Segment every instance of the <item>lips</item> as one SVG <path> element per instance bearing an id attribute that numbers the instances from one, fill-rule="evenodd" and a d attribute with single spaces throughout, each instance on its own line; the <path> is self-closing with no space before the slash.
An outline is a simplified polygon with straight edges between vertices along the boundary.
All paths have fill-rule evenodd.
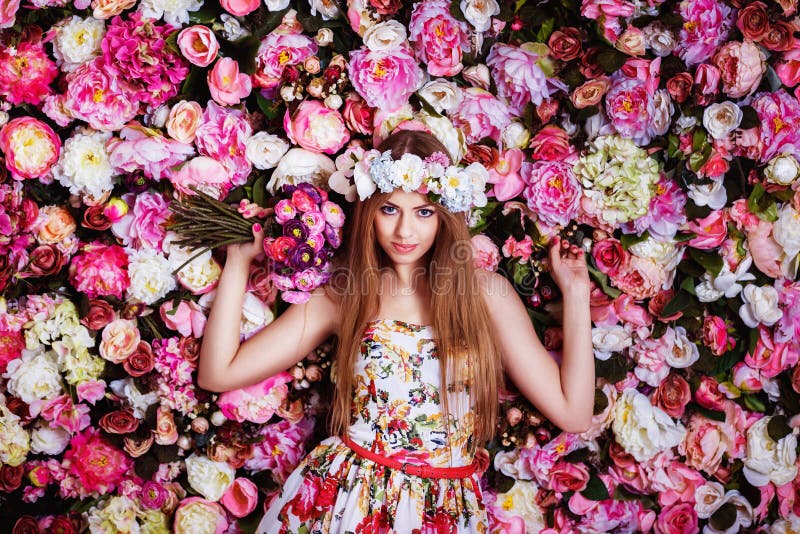
<path id="1" fill-rule="evenodd" d="M 417 246 L 416 244 L 408 245 L 404 245 L 397 243 L 392 242 L 392 246 L 396 249 L 395 250 L 401 253 L 409 253 L 413 251 Z"/>

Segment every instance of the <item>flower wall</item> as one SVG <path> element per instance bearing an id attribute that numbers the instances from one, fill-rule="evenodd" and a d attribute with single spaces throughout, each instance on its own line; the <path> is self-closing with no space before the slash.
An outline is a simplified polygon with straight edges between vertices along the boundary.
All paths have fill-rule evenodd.
<path id="1" fill-rule="evenodd" d="M 790 532 L 800 530 L 797 435 L 800 424 L 800 259 L 800 47 L 796 0 L 619 0 L 487 1 L 309 0 L 173 0 L 0 0 L 0 468 L 0 522 L 17 532 L 235 532 L 252 530 L 269 499 L 311 446 L 325 436 L 332 344 L 322 345 L 295 367 L 250 388 L 218 395 L 197 388 L 195 368 L 204 327 L 225 249 L 203 252 L 177 245 L 170 207 L 198 189 L 251 217 L 280 204 L 294 216 L 290 184 L 313 183 L 324 195 L 306 202 L 310 222 L 336 242 L 349 201 L 354 199 L 353 159 L 398 127 L 432 130 L 463 165 L 479 161 L 490 171 L 489 205 L 470 214 L 476 262 L 513 280 L 544 343 L 557 357 L 561 342 L 559 296 L 543 261 L 546 244 L 559 231 L 587 247 L 594 288 L 591 301 L 598 380 L 592 428 L 581 436 L 559 432 L 511 389 L 501 394 L 501 427 L 485 451 L 484 496 L 492 532 Z M 241 323 L 241 336 L 249 337 L 325 277 L 281 277 L 259 261 L 252 267 Z M 297 218 L 283 246 L 303 246 L 309 263 L 320 250 Z"/>

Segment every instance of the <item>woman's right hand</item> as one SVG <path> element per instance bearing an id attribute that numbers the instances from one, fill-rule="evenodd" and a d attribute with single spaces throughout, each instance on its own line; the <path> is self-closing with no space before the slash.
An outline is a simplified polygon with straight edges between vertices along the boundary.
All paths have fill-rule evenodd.
<path id="1" fill-rule="evenodd" d="M 243 261 L 249 264 L 259 255 L 264 252 L 263 245 L 265 234 L 262 224 L 258 223 L 254 223 L 252 227 L 252 231 L 254 239 L 250 242 L 234 244 L 228 245 L 226 250 L 227 256 L 227 260 L 236 260 Z"/>

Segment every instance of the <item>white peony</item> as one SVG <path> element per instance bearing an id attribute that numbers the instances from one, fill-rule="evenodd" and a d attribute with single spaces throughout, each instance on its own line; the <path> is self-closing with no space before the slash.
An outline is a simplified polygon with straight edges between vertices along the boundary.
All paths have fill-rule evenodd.
<path id="1" fill-rule="evenodd" d="M 387 21 L 376 24 L 367 29 L 363 35 L 363 43 L 370 51 L 387 51 L 396 49 L 402 46 L 407 40 L 407 34 L 405 26 L 401 23 L 395 20 L 387 20 Z"/>
<path id="2" fill-rule="evenodd" d="M 527 148 L 530 140 L 530 131 L 520 122 L 511 120 L 501 132 L 501 140 L 503 145 L 506 149 L 510 149 L 514 148 L 523 149 Z"/>
<path id="3" fill-rule="evenodd" d="M 622 325 L 601 325 L 592 329 L 592 341 L 596 358 L 604 361 L 609 359 L 612 353 L 621 351 L 631 346 L 633 342 L 631 335 L 625 329 Z"/>
<path id="4" fill-rule="evenodd" d="M 282 157 L 272 174 L 271 178 L 266 187 L 270 194 L 275 194 L 285 183 L 294 185 L 305 182 L 309 182 L 321 188 L 326 188 L 327 179 L 336 169 L 333 160 L 326 155 L 301 148 L 292 148 Z"/>
<path id="5" fill-rule="evenodd" d="M 761 487 L 773 482 L 777 487 L 791 482 L 797 474 L 796 455 L 797 437 L 791 432 L 776 442 L 770 436 L 768 432 L 768 424 L 772 417 L 763 417 L 750 426 L 747 432 L 747 450 L 744 465 L 743 472 L 748 482 L 754 486 Z"/>
<path id="6" fill-rule="evenodd" d="M 276 167 L 281 159 L 290 147 L 289 143 L 280 137 L 266 132 L 261 131 L 248 138 L 245 142 L 246 147 L 245 156 L 250 163 L 256 168 L 262 170 L 270 169 Z"/>
<path id="7" fill-rule="evenodd" d="M 170 269 L 172 271 L 181 267 L 176 275 L 179 283 L 194 294 L 202 294 L 208 292 L 220 278 L 222 269 L 219 263 L 214 259 L 210 250 L 204 252 L 193 259 L 189 263 L 185 263 L 198 251 L 176 246 L 169 246 L 165 243 L 164 249 L 168 252 Z"/>
<path id="8" fill-rule="evenodd" d="M 96 506 L 91 507 L 87 513 L 87 520 L 89 524 L 89 530 L 92 534 L 119 533 L 123 533 L 135 534 L 140 532 L 140 526 L 137 521 L 138 504 L 130 498 L 125 496 L 113 496 L 102 502 Z"/>
<path id="9" fill-rule="evenodd" d="M 800 177 L 800 163 L 793 154 L 779 154 L 771 159 L 763 171 L 767 182 L 782 185 L 790 185 Z"/>
<path id="10" fill-rule="evenodd" d="M 172 269 L 168 260 L 161 253 L 154 249 L 143 248 L 139 250 L 126 249 L 129 259 L 128 271 L 130 279 L 130 284 L 127 290 L 127 296 L 148 305 L 154 303 L 165 296 L 177 286 L 175 278 L 171 273 Z"/>
<path id="11" fill-rule="evenodd" d="M 442 142 L 447 149 L 451 161 L 457 164 L 463 157 L 466 153 L 467 147 L 465 138 L 462 130 L 454 127 L 450 120 L 445 117 L 436 117 L 426 112 L 422 111 L 417 114 L 416 118 L 425 125 L 438 140 Z"/>
<path id="12" fill-rule="evenodd" d="M 666 361 L 672 368 L 687 368 L 694 364 L 699 358 L 699 351 L 697 345 L 688 338 L 684 327 L 679 326 L 674 328 L 668 327 L 666 335 L 669 335 L 672 339 L 672 350 L 668 351 L 666 355 Z"/>
<path id="13" fill-rule="evenodd" d="M 62 392 L 62 378 L 56 360 L 56 355 L 51 351 L 46 353 L 41 346 L 35 350 L 23 349 L 21 357 L 11 361 L 8 365 L 4 377 L 8 378 L 7 388 L 9 392 L 19 398 L 27 404 L 31 404 L 38 400 L 49 400 L 54 398 Z"/>
<path id="14" fill-rule="evenodd" d="M 487 31 L 491 27 L 492 17 L 499 14 L 500 8 L 496 0 L 461 0 L 459 6 L 467 21 L 472 24 L 476 31 L 481 32 Z"/>
<path id="15" fill-rule="evenodd" d="M 782 313 L 778 305 L 778 292 L 773 286 L 756 286 L 752 284 L 748 284 L 742 292 L 743 305 L 739 308 L 739 314 L 745 324 L 750 328 L 754 328 L 761 324 L 768 326 L 772 326 L 782 317 Z"/>
<path id="16" fill-rule="evenodd" d="M 185 460 L 189 485 L 206 499 L 215 502 L 219 500 L 230 487 L 235 477 L 235 469 L 225 462 L 220 462 L 214 461 L 205 456 L 201 456 L 196 454 L 193 454 Z"/>
<path id="17" fill-rule="evenodd" d="M 699 184 L 691 184 L 687 187 L 689 188 L 688 197 L 693 200 L 696 205 L 701 206 L 707 206 L 712 209 L 717 210 L 723 208 L 727 202 L 727 193 L 724 184 L 724 176 L 718 177 L 711 177 L 709 183 Z"/>
<path id="18" fill-rule="evenodd" d="M 142 0 L 139 5 L 139 10 L 144 17 L 155 19 L 163 18 L 165 22 L 175 27 L 180 27 L 186 24 L 190 21 L 189 12 L 197 11 L 203 4 L 202 0 Z"/>
<path id="19" fill-rule="evenodd" d="M 77 132 L 65 142 L 59 159 L 52 169 L 54 177 L 73 194 L 99 198 L 112 190 L 115 172 L 110 162 L 106 146 L 107 141 L 111 138 L 111 132 L 99 132 L 87 129 Z"/>
<path id="20" fill-rule="evenodd" d="M 69 431 L 61 427 L 52 427 L 40 424 L 33 431 L 31 435 L 31 451 L 38 454 L 41 453 L 52 456 L 59 454 L 65 450 L 70 441 L 71 435 Z"/>
<path id="21" fill-rule="evenodd" d="M 726 101 L 721 103 L 714 103 L 704 109 L 703 121 L 703 125 L 712 137 L 717 140 L 726 138 L 729 134 L 739 126 L 743 117 L 743 113 L 738 105 L 730 101 Z"/>
<path id="22" fill-rule="evenodd" d="M 30 438 L 28 432 L 21 426 L 19 417 L 8 409 L 5 403 L 5 398 L 0 394 L 0 428 L 2 428 L 2 432 L 0 432 L 0 464 L 5 464 L 14 467 L 21 465 L 25 460 L 30 448 Z"/>
<path id="23" fill-rule="evenodd" d="M 265 5 L 270 12 L 280 11 L 289 6 L 290 0 L 264 0 Z"/>
<path id="24" fill-rule="evenodd" d="M 418 90 L 418 94 L 438 112 L 441 113 L 456 109 L 461 103 L 463 99 L 463 94 L 458 86 L 454 83 L 446 79 L 438 78 L 426 83 L 423 87 Z"/>
<path id="25" fill-rule="evenodd" d="M 517 480 L 508 492 L 504 493 L 498 493 L 496 502 L 499 506 L 496 508 L 501 515 L 503 511 L 509 511 L 511 517 L 517 516 L 522 518 L 525 524 L 525 532 L 539 532 L 546 528 L 545 520 L 541 508 L 537 505 L 536 496 L 539 488 L 534 482 Z"/>
<path id="26" fill-rule="evenodd" d="M 612 428 L 616 441 L 639 462 L 647 461 L 658 453 L 676 446 L 685 438 L 686 430 L 682 424 L 674 421 L 660 408 L 653 406 L 647 397 L 634 389 L 630 388 L 624 391 L 615 404 Z"/>
<path id="27" fill-rule="evenodd" d="M 773 237 L 778 244 L 783 248 L 786 255 L 792 257 L 800 252 L 800 212 L 796 211 L 790 203 L 785 203 L 778 212 L 778 218 L 773 225 Z"/>
<path id="28" fill-rule="evenodd" d="M 60 68 L 65 72 L 73 71 L 79 66 L 89 61 L 101 53 L 101 43 L 106 31 L 104 21 L 91 17 L 84 19 L 74 15 L 69 19 L 54 26 L 55 34 L 53 41 L 53 53 Z"/>
<path id="29" fill-rule="evenodd" d="M 697 486 L 694 493 L 695 499 L 695 503 L 694 508 L 697 513 L 699 519 L 707 519 L 723 505 L 725 494 L 725 489 L 720 483 L 712 481 L 706 481 L 703 485 Z"/>

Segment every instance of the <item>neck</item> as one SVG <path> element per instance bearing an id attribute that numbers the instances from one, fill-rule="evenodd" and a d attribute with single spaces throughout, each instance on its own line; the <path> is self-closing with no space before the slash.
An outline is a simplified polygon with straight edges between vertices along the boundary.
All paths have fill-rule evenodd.
<path id="1" fill-rule="evenodd" d="M 396 289 L 404 294 L 412 294 L 419 293 L 424 290 L 427 285 L 427 279 L 426 274 L 422 266 L 418 265 L 404 265 L 394 265 L 394 282 Z"/>

